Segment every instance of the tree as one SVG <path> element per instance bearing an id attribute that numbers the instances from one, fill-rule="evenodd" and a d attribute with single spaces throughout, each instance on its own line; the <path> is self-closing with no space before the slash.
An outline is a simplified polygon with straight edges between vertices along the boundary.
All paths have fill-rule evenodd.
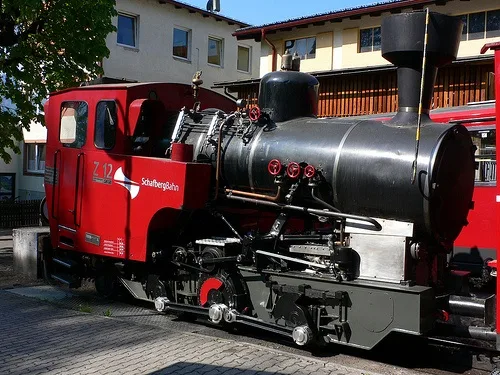
<path id="1" fill-rule="evenodd" d="M 115 0 L 0 0 L 0 158 L 7 162 L 11 159 L 6 150 L 11 149 L 19 153 L 16 143 L 22 139 L 22 128 L 29 130 L 29 126 L 32 121 L 44 124 L 43 111 L 43 104 L 50 92 L 78 85 L 82 82 L 95 78 L 102 73 L 101 60 L 109 55 L 109 50 L 106 45 L 105 39 L 108 34 L 117 30 L 112 24 L 112 17 L 116 15 Z"/>

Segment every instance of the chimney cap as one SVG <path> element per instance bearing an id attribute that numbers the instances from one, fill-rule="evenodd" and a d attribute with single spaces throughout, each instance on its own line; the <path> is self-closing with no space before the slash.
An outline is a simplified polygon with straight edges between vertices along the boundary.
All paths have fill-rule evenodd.
<path id="1" fill-rule="evenodd" d="M 425 39 L 426 17 L 426 10 L 396 14 L 383 18 L 381 28 L 382 40 L 381 44 L 382 56 L 396 66 L 410 66 L 421 65 L 423 54 Z M 461 38 L 463 23 L 459 17 L 451 16 L 434 12 L 429 12 L 428 36 L 427 41 L 427 63 L 439 67 L 445 65 L 456 59 Z"/>

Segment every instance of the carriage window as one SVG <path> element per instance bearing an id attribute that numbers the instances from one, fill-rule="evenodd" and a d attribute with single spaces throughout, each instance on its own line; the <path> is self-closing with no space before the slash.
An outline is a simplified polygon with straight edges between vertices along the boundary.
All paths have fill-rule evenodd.
<path id="1" fill-rule="evenodd" d="M 117 122 L 117 107 L 115 101 L 102 101 L 98 103 L 96 110 L 96 114 L 94 138 L 95 147 L 101 149 L 111 149 L 115 146 L 115 141 Z"/>
<path id="2" fill-rule="evenodd" d="M 70 102 L 66 102 L 62 103 L 61 110 L 60 135 L 59 134 L 60 141 L 65 147 L 80 148 L 85 144 L 88 118 L 88 107 L 87 103 L 78 101 L 74 101 Z"/>
<path id="3" fill-rule="evenodd" d="M 470 130 L 473 142 L 477 148 L 475 153 L 476 165 L 476 175 L 475 182 L 496 182 L 496 129 L 483 129 L 481 130 Z"/>

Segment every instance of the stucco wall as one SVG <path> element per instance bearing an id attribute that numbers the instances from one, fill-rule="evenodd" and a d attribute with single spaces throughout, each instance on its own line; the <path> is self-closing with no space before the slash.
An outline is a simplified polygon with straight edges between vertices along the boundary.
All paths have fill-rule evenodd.
<path id="1" fill-rule="evenodd" d="M 8 149 L 8 154 L 10 155 L 12 159 L 10 163 L 8 164 L 7 165 L 4 161 L 0 162 L 0 173 L 17 173 L 18 171 L 19 157 L 13 151 L 9 150 Z"/>
<path id="2" fill-rule="evenodd" d="M 23 128 L 24 142 L 19 142 L 18 146 L 21 151 L 20 155 L 13 152 L 9 152 L 12 158 L 11 162 L 7 164 L 0 160 L 0 173 L 15 173 L 16 177 L 15 182 L 15 197 L 22 199 L 40 199 L 45 195 L 43 181 L 43 174 L 37 175 L 24 175 L 24 146 L 25 142 L 36 143 L 46 143 L 46 128 L 38 123 L 31 123 L 30 128 L 30 132 Z"/>
<path id="3" fill-rule="evenodd" d="M 107 44 L 110 51 L 110 57 L 102 62 L 106 76 L 141 81 L 166 81 L 190 84 L 193 74 L 198 70 L 202 70 L 203 87 L 208 88 L 215 82 L 242 79 L 257 78 L 259 74 L 261 44 L 253 41 L 238 41 L 231 34 L 238 29 L 239 25 L 230 25 L 224 21 L 218 22 L 212 17 L 205 17 L 197 13 L 190 13 L 185 9 L 177 9 L 171 4 L 160 4 L 156 1 L 117 0 L 116 9 L 121 12 L 139 16 L 138 48 L 130 48 L 118 45 L 116 33 L 110 34 L 107 39 Z M 174 26 L 191 29 L 191 57 L 190 61 L 173 57 L 172 53 L 173 45 L 173 30 Z M 224 61 L 222 68 L 207 64 L 208 48 L 208 35 L 224 39 L 223 50 Z M 251 48 L 251 64 L 249 73 L 237 71 L 237 58 L 238 44 Z M 118 19 L 113 19 L 115 26 Z"/>
<path id="4" fill-rule="evenodd" d="M 7 174 L 14 173 L 15 175 L 15 196 L 18 196 L 19 188 L 19 165 L 21 164 L 22 158 L 18 155 L 16 154 L 12 151 L 7 151 L 11 157 L 12 158 L 11 163 L 7 164 L 1 160 L 0 161 L 0 173 L 9 173 Z"/>
<path id="5" fill-rule="evenodd" d="M 44 186 L 44 178 L 43 174 L 37 175 L 24 174 L 24 144 L 21 145 L 22 156 L 19 157 L 18 174 L 19 187 L 17 195 L 22 199 L 41 199 L 45 195 Z M 47 131 L 46 127 L 38 123 L 31 123 L 30 127 L 30 131 L 23 130 L 24 138 L 24 143 L 46 143 Z"/>
<path id="6" fill-rule="evenodd" d="M 23 132 L 24 140 L 28 142 L 45 142 L 47 137 L 47 128 L 39 123 L 32 123 L 31 122 L 29 131 L 23 128 Z"/>

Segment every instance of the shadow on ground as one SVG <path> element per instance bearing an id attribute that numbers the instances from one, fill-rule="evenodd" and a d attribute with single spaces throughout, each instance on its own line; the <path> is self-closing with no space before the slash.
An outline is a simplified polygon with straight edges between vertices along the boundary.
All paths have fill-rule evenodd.
<path id="1" fill-rule="evenodd" d="M 184 362 L 179 362 L 156 371 L 151 372 L 147 375 L 189 374 L 219 375 L 217 374 L 231 375 L 285 375 L 284 373 L 276 372 L 270 372 L 258 370 L 252 370 L 229 367 L 208 365 L 198 363 Z"/>
<path id="2" fill-rule="evenodd" d="M 339 359 L 346 356 L 364 359 L 393 366 L 433 373 L 440 370 L 460 374 L 471 374 L 470 370 L 474 368 L 486 369 L 491 368 L 488 359 L 482 358 L 478 363 L 478 357 L 463 349 L 452 349 L 429 345 L 425 339 L 401 334 L 393 334 L 371 351 L 367 351 L 333 344 L 321 347 L 299 348 L 294 345 L 292 341 L 277 335 L 253 328 L 242 326 L 235 326 L 231 328 L 222 329 L 203 319 L 199 319 L 195 322 L 169 315 L 157 313 L 152 303 L 136 300 L 126 294 L 112 301 L 98 297 L 92 289 L 88 288 L 80 291 L 71 291 L 60 289 L 61 297 L 48 298 L 44 301 L 67 308 L 96 315 L 102 315 L 117 318 L 123 322 L 139 323 L 154 327 L 181 332 L 191 332 L 224 339 L 231 339 L 236 341 L 257 344 L 263 347 L 275 348 L 293 354 L 330 361 L 334 358 Z M 208 365 L 185 362 L 167 367 L 156 373 L 210 373 L 216 374 L 218 371 L 207 370 Z M 246 375 L 254 374 L 258 371 L 234 369 L 234 374 L 239 374 L 244 371 Z M 200 366 L 195 371 L 190 366 Z"/>

